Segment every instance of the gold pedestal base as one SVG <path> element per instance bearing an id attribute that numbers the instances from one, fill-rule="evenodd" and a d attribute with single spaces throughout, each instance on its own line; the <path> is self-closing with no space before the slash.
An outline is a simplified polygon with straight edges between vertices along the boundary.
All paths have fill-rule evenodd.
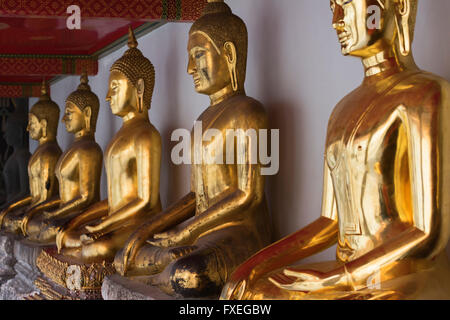
<path id="1" fill-rule="evenodd" d="M 38 278 L 35 282 L 36 287 L 40 290 L 40 294 L 28 297 L 27 300 L 102 300 L 101 289 L 104 278 L 116 272 L 111 262 L 107 262 L 87 264 L 79 262 L 72 258 L 58 254 L 55 247 L 44 249 L 38 257 L 36 263 L 37 266 L 44 276 Z"/>

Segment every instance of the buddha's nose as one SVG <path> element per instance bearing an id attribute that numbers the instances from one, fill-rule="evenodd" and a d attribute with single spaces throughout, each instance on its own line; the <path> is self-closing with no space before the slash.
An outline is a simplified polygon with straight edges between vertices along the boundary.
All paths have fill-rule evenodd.
<path id="1" fill-rule="evenodd" d="M 191 75 L 195 73 L 195 64 L 192 58 L 190 58 L 188 64 L 187 69 L 187 73 Z"/>
<path id="2" fill-rule="evenodd" d="M 337 30 L 342 29 L 345 25 L 344 20 L 343 22 L 344 16 L 344 11 L 342 7 L 338 5 L 336 5 L 333 13 L 333 17 L 332 24 L 333 28 Z"/>
<path id="3" fill-rule="evenodd" d="M 334 25 L 332 25 L 335 30 L 341 30 L 345 27 L 345 23 L 343 21 L 339 21 L 335 23 L 332 24 Z"/>

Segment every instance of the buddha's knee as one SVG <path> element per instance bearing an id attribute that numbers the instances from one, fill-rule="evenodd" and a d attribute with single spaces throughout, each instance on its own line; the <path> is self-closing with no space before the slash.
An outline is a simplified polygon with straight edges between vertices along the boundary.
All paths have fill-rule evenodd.
<path id="1" fill-rule="evenodd" d="M 105 241 L 100 241 L 85 245 L 82 245 L 82 249 L 81 252 L 83 260 L 87 262 L 99 262 L 102 260 L 113 260 L 115 255 L 115 251 L 111 247 L 109 243 Z"/>
<path id="2" fill-rule="evenodd" d="M 50 225 L 51 226 L 47 226 L 44 228 L 39 232 L 39 242 L 44 243 L 51 243 L 55 242 L 57 233 L 58 232 L 58 228 L 54 226 Z"/>
<path id="3" fill-rule="evenodd" d="M 10 214 L 5 217 L 3 223 L 3 229 L 9 232 L 16 233 L 21 233 L 21 229 L 22 215 Z"/>
<path id="4" fill-rule="evenodd" d="M 62 240 L 62 243 L 63 247 L 68 248 L 79 248 L 81 245 L 80 237 L 80 233 L 76 231 L 69 231 L 67 232 L 66 232 Z"/>
<path id="5" fill-rule="evenodd" d="M 34 238 L 38 237 L 39 233 L 41 229 L 41 220 L 39 219 L 32 219 L 32 220 L 28 222 L 26 230 L 27 234 L 29 238 Z"/>
<path id="6" fill-rule="evenodd" d="M 214 263 L 214 259 L 203 254 L 191 254 L 175 261 L 168 266 L 165 271 L 170 273 L 170 284 L 174 292 L 183 296 L 184 297 L 203 297 L 217 295 L 219 294 L 223 283 L 223 281 L 217 269 L 217 263 Z"/>

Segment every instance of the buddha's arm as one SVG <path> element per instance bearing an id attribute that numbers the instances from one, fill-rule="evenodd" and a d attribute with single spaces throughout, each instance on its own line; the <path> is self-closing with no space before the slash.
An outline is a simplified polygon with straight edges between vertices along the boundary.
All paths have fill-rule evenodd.
<path id="1" fill-rule="evenodd" d="M 77 216 L 68 223 L 63 228 L 57 235 L 56 240 L 56 244 L 59 252 L 63 248 L 63 244 L 64 238 L 67 232 L 75 229 L 85 224 L 107 216 L 108 214 L 108 200 L 106 199 L 91 206 L 83 213 Z"/>
<path id="2" fill-rule="evenodd" d="M 258 164 L 252 164 L 251 157 L 252 148 L 251 144 L 255 142 L 244 135 L 245 130 L 241 130 L 237 139 L 239 146 L 236 148 L 243 154 L 238 154 L 236 158 L 238 163 L 235 170 L 236 174 L 234 183 L 238 188 L 222 195 L 222 199 L 210 207 L 204 212 L 190 220 L 188 224 L 183 229 L 170 232 L 163 234 L 155 235 L 155 239 L 160 239 L 152 242 L 155 245 L 166 247 L 178 245 L 184 245 L 191 242 L 202 234 L 214 228 L 231 224 L 244 222 L 246 218 L 245 211 L 249 208 L 258 204 L 264 197 L 264 180 L 260 173 L 261 166 Z M 214 175 L 206 178 L 211 180 L 218 179 Z"/>
<path id="3" fill-rule="evenodd" d="M 51 210 L 60 205 L 62 201 L 57 197 L 54 197 L 53 199 L 43 202 L 31 207 L 27 212 L 25 216 L 22 221 L 21 226 L 22 232 L 26 237 L 27 235 L 27 229 L 28 223 L 32 218 L 38 214 L 41 214 L 47 210 Z"/>
<path id="4" fill-rule="evenodd" d="M 46 201 L 52 196 L 51 192 L 55 177 L 54 170 L 55 172 L 56 159 L 54 159 L 48 155 L 43 155 L 40 160 L 40 175 L 39 184 L 40 184 L 39 188 L 40 192 L 40 202 Z"/>
<path id="5" fill-rule="evenodd" d="M 284 238 L 261 250 L 238 267 L 233 273 L 227 283 L 222 292 L 221 298 L 224 299 L 236 298 L 235 293 L 236 288 L 241 284 L 248 288 L 262 276 L 282 267 L 284 267 L 322 251 L 335 244 L 337 240 L 338 229 L 337 218 L 337 211 L 331 177 L 329 169 L 325 162 L 324 169 L 323 195 L 322 206 L 322 216 L 304 228 Z"/>
<path id="6" fill-rule="evenodd" d="M 119 252 L 115 263 L 117 271 L 123 275 L 125 275 L 127 271 L 129 263 L 133 261 L 138 251 L 146 242 L 153 235 L 190 218 L 195 214 L 195 208 L 196 200 L 195 193 L 191 192 L 165 210 L 153 216 L 144 224 L 132 234 L 125 245 L 123 250 Z"/>
<path id="7" fill-rule="evenodd" d="M 232 223 L 240 222 L 245 218 L 242 214 L 242 210 L 244 210 L 250 206 L 252 197 L 239 189 L 238 191 L 233 192 L 201 214 L 196 216 L 185 225 L 180 230 L 176 229 L 160 234 L 154 236 L 155 240 L 150 241 L 153 245 L 165 247 L 168 247 L 180 245 L 186 245 L 190 243 L 201 235 L 207 231 L 219 226 Z"/>
<path id="8" fill-rule="evenodd" d="M 109 217 L 96 226 L 87 226 L 86 229 L 90 232 L 108 232 L 118 228 L 144 210 L 155 207 L 159 201 L 159 186 L 161 154 L 161 140 L 160 139 L 141 139 L 135 144 L 136 158 L 136 165 L 137 197 L 115 212 L 111 213 Z M 121 168 L 124 170 L 128 170 L 128 168 Z"/>
<path id="9" fill-rule="evenodd" d="M 5 209 L 0 212 L 0 228 L 1 228 L 3 221 L 4 217 L 10 212 L 17 209 L 28 205 L 31 204 L 32 200 L 32 197 L 30 196 L 25 198 L 24 198 L 10 205 Z"/>

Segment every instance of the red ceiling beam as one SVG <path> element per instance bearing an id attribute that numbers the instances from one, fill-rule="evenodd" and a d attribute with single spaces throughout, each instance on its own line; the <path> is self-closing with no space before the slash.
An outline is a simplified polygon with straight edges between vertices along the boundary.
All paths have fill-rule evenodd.
<path id="1" fill-rule="evenodd" d="M 81 75 L 84 70 L 90 75 L 96 75 L 98 72 L 98 59 L 90 56 L 83 57 L 71 56 L 45 56 L 23 55 L 0 55 L 0 74 L 3 76 L 14 76 L 19 75 L 36 76 L 69 75 Z"/>
<path id="2" fill-rule="evenodd" d="M 68 17 L 67 8 L 72 5 L 78 5 L 81 10 L 81 18 L 114 18 L 147 20 L 192 21 L 196 20 L 201 14 L 207 0 L 0 0 L 0 15 L 7 16 L 22 16 L 55 17 Z"/>
<path id="3" fill-rule="evenodd" d="M 0 97 L 18 98 L 21 97 L 41 97 L 41 83 L 10 83 L 12 84 L 4 83 L 0 83 Z"/>

